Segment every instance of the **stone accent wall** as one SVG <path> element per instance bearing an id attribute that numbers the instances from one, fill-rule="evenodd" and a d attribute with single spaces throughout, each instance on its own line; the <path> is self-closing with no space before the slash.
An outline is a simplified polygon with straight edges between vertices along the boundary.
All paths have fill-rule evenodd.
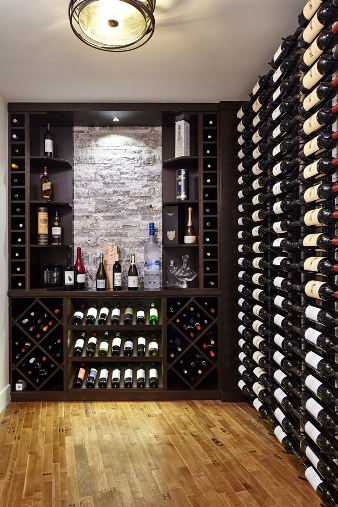
<path id="1" fill-rule="evenodd" d="M 89 290 L 95 288 L 95 280 L 99 256 L 105 245 L 117 245 L 120 249 L 120 260 L 123 272 L 123 283 L 126 288 L 130 252 L 134 251 L 141 284 L 143 281 L 143 248 L 148 239 L 148 225 L 151 220 L 155 223 L 155 241 L 161 248 L 162 227 L 162 127 L 74 127 L 74 248 L 81 246 L 83 259 L 87 273 L 87 285 Z"/>

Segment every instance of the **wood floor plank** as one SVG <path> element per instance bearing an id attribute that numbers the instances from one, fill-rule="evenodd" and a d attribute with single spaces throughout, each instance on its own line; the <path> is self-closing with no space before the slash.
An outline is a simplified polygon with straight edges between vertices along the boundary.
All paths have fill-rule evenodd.
<path id="1" fill-rule="evenodd" d="M 269 424 L 259 418 L 255 410 L 246 403 L 222 403 L 217 400 L 182 400 L 175 402 L 56 402 L 12 403 L 0 414 L 0 507 L 285 507 L 320 507 L 320 500 L 304 477 L 303 472 L 293 456 L 285 453 L 279 442 L 273 435 Z"/>

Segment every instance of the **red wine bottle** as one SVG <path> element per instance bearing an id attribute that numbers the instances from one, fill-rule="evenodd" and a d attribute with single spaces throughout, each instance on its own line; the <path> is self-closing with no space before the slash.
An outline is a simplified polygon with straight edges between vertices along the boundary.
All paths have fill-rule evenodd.
<path id="1" fill-rule="evenodd" d="M 302 149 L 299 153 L 299 158 L 306 159 L 312 156 L 316 156 L 320 153 L 334 148 L 337 144 L 338 136 L 338 131 L 331 133 L 322 133 L 311 139 L 304 145 Z"/>

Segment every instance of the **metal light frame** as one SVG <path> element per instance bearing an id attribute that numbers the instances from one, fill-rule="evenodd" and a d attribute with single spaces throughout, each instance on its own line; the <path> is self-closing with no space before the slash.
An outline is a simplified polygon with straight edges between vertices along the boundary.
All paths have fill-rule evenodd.
<path id="1" fill-rule="evenodd" d="M 153 14 L 156 6 L 156 0 L 118 0 L 134 7 L 143 17 L 145 21 L 145 28 L 137 39 L 126 43 L 116 44 L 115 45 L 105 44 L 87 35 L 83 30 L 80 24 L 79 19 L 82 9 L 86 7 L 90 4 L 98 3 L 103 0 L 71 0 L 68 9 L 68 15 L 71 27 L 76 36 L 86 44 L 94 48 L 105 51 L 114 52 L 119 52 L 130 51 L 142 46 L 152 37 L 155 29 L 155 18 Z"/>

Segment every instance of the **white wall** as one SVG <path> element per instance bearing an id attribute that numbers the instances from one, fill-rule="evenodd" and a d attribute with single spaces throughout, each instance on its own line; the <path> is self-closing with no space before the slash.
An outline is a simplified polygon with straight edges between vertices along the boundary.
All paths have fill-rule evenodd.
<path id="1" fill-rule="evenodd" d="M 0 94 L 0 352 L 0 410 L 1 412 L 10 401 L 9 370 L 9 350 L 8 327 L 7 280 L 7 187 L 7 166 L 8 162 L 7 151 L 8 142 L 7 131 L 7 104 Z"/>

